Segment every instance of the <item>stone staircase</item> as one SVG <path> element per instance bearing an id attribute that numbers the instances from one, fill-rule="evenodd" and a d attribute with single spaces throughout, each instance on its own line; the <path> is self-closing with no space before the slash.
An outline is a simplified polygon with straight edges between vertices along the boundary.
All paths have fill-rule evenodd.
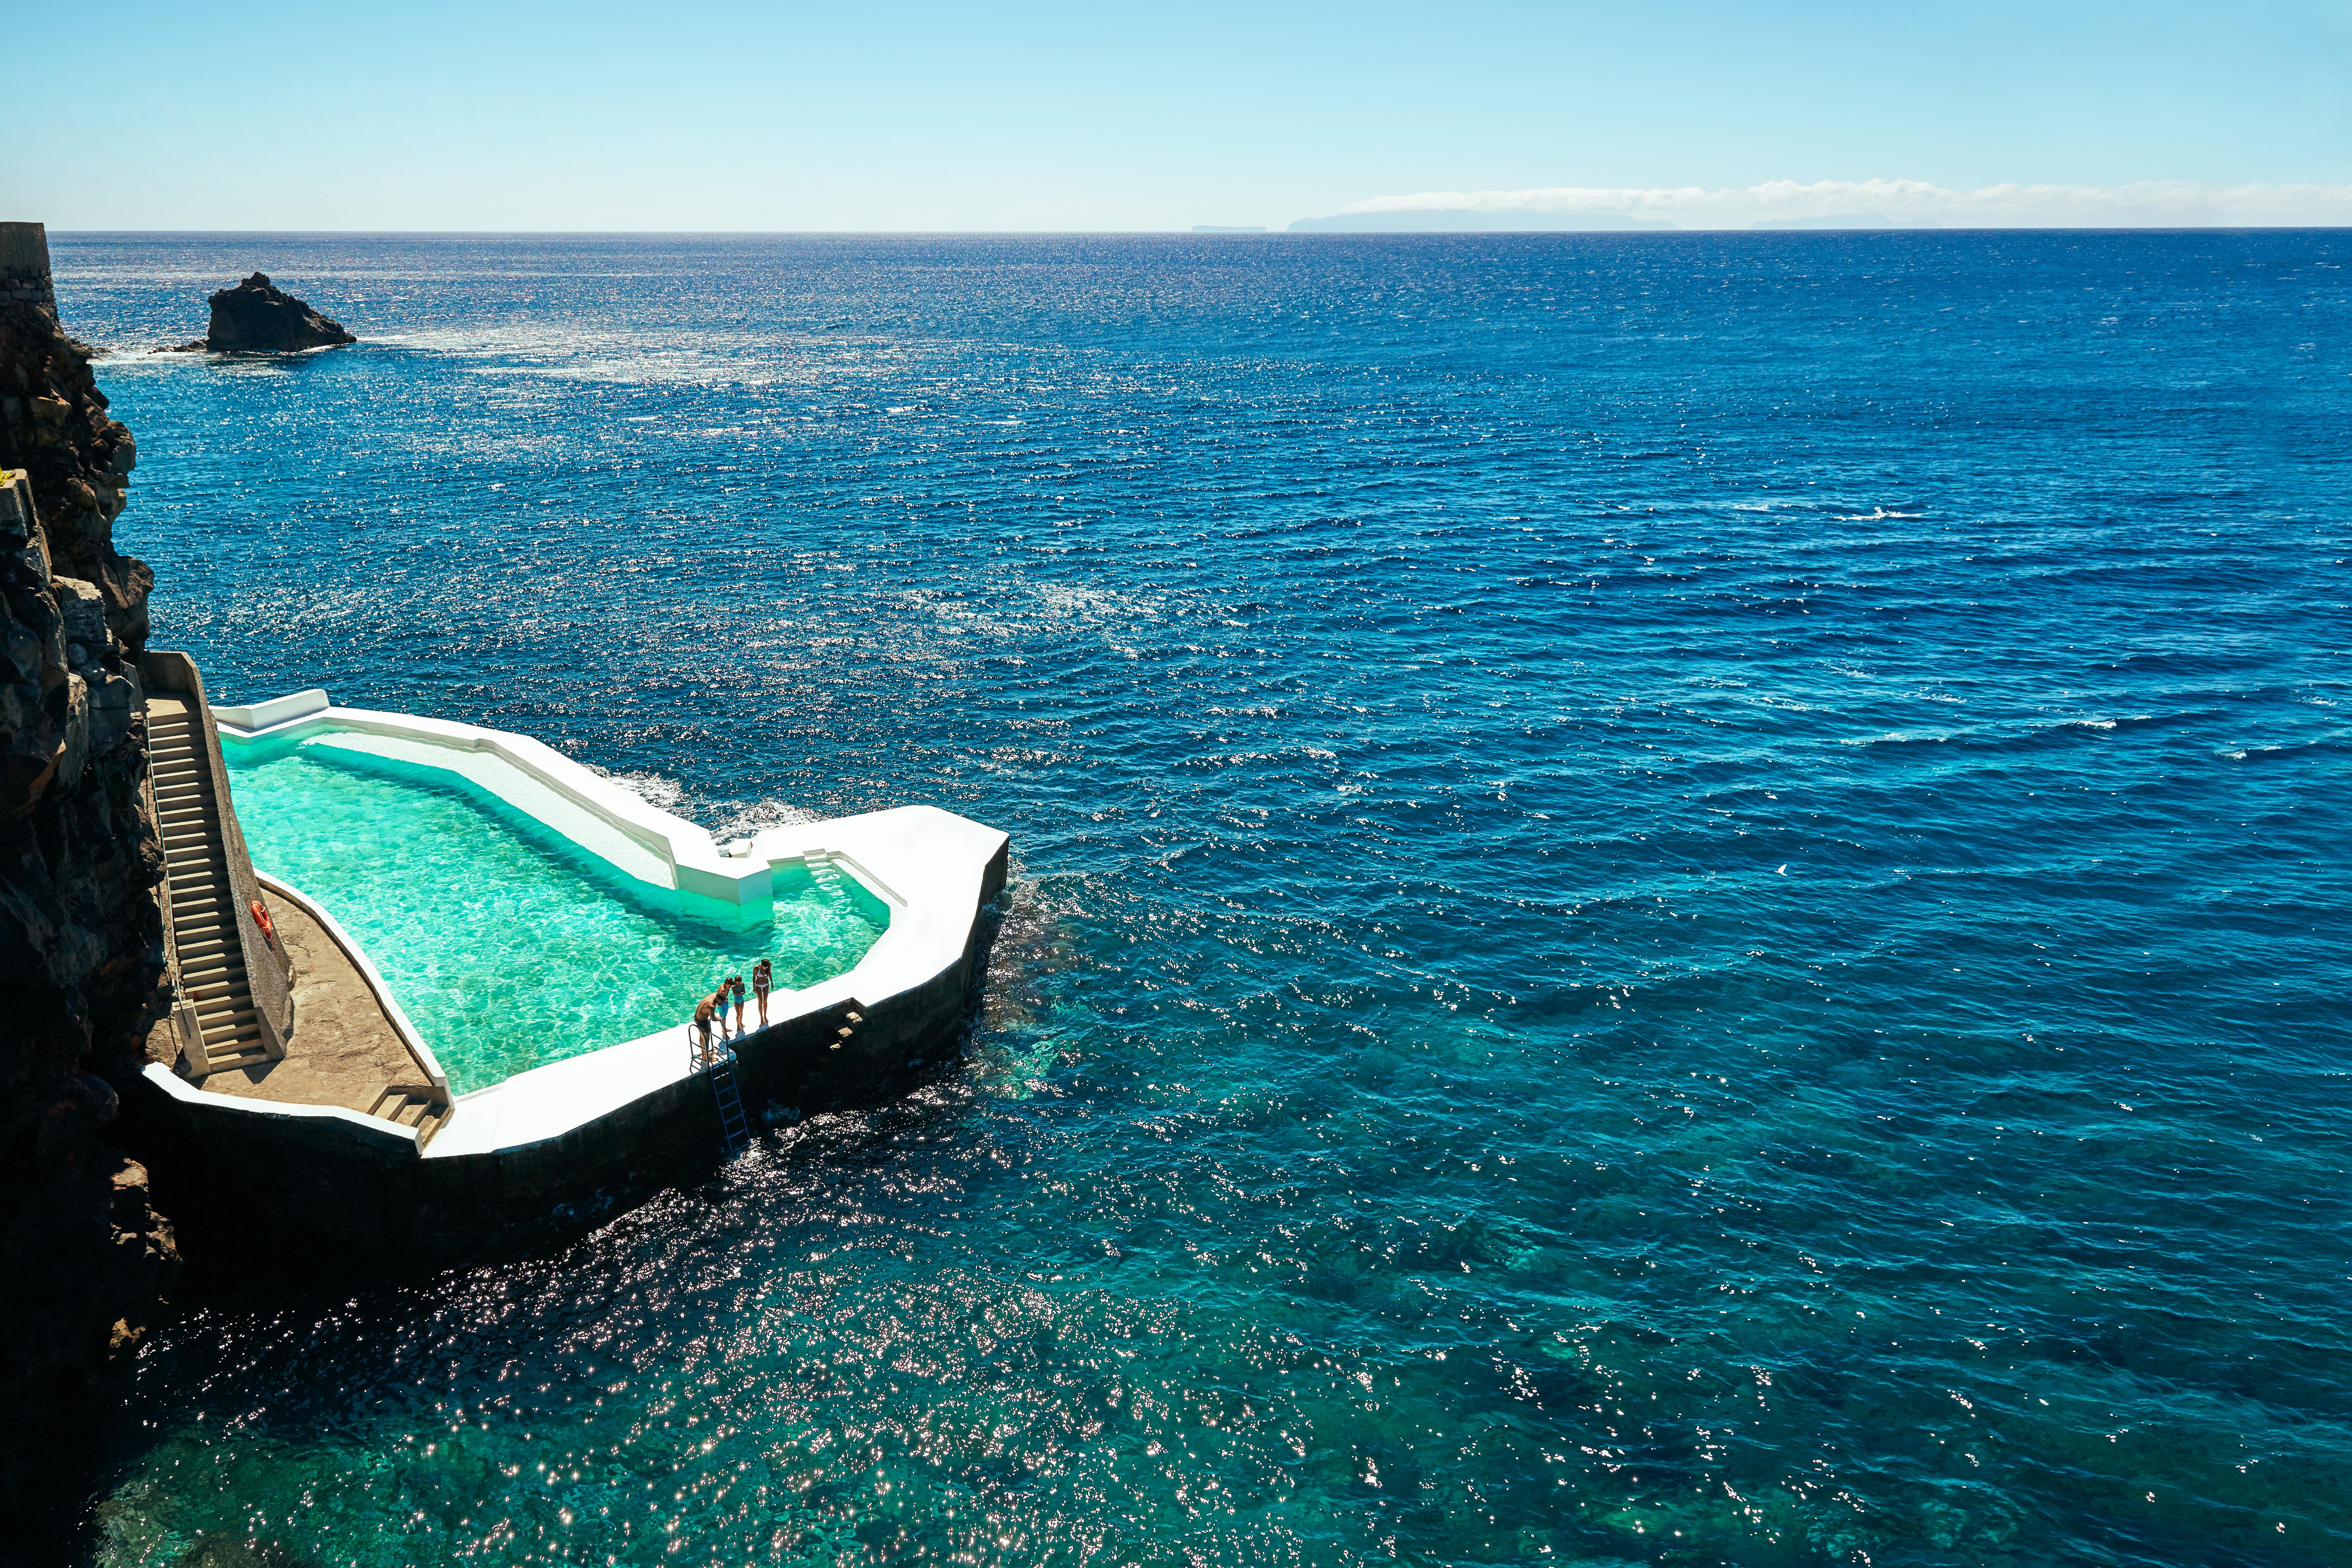
<path id="1" fill-rule="evenodd" d="M 173 954 L 180 979 L 180 1006 L 191 1010 L 203 1050 L 186 1052 L 197 1074 L 264 1064 L 272 1058 L 251 993 L 236 924 L 235 899 L 199 715 L 185 697 L 156 692 L 148 698 L 149 758 L 156 810 L 166 857 Z"/>

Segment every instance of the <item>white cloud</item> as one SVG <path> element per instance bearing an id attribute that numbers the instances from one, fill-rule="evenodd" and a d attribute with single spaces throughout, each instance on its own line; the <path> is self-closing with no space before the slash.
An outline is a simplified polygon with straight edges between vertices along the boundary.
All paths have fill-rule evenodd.
<path id="1" fill-rule="evenodd" d="M 1332 219 L 1308 220 L 1315 226 L 1365 226 L 1386 215 L 1475 214 L 1484 226 L 1738 228 L 1818 224 L 1881 226 L 2316 226 L 2352 224 L 2352 185 L 2261 184 L 2222 185 L 2154 180 L 2118 186 L 2004 184 L 1958 191 L 1912 179 L 1769 183 L 1744 188 L 1555 188 L 1512 191 L 1433 192 L 1380 197 L 1349 205 Z"/>

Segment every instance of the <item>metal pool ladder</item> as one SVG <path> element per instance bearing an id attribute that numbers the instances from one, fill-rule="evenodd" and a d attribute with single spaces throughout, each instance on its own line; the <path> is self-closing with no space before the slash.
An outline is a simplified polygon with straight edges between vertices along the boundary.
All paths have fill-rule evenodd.
<path id="1" fill-rule="evenodd" d="M 734 1073 L 735 1055 L 722 1041 L 714 1039 L 707 1052 L 695 1027 L 689 1025 L 687 1030 L 691 1058 L 697 1070 L 708 1073 L 719 1118 L 722 1141 L 727 1157 L 731 1159 L 748 1141 L 748 1128 Z"/>

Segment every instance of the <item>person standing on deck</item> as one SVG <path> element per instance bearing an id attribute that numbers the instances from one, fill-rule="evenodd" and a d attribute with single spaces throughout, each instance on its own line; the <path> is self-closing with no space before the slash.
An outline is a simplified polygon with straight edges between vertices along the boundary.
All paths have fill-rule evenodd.
<path id="1" fill-rule="evenodd" d="M 745 1002 L 747 994 L 744 981 L 740 973 L 730 977 L 725 989 L 730 997 L 735 1015 L 735 1033 L 739 1037 L 743 1032 Z"/>
<path id="2" fill-rule="evenodd" d="M 760 1028 L 763 1030 L 768 1026 L 768 998 L 772 984 L 772 969 L 770 960 L 763 956 L 755 963 L 751 976 L 751 984 L 757 998 Z"/>
<path id="3" fill-rule="evenodd" d="M 709 1063 L 711 1054 L 711 1036 L 713 1017 L 724 994 L 723 986 L 721 991 L 702 998 L 694 1014 L 693 1023 L 699 1035 L 699 1065 Z"/>

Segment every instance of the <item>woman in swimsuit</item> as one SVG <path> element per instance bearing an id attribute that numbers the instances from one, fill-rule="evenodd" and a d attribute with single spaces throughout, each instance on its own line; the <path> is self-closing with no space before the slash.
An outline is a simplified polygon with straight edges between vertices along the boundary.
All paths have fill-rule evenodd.
<path id="1" fill-rule="evenodd" d="M 743 1032 L 743 1016 L 746 998 L 746 985 L 740 974 L 730 976 L 724 990 L 730 996 L 735 1014 L 735 1034 L 740 1037 Z"/>
<path id="2" fill-rule="evenodd" d="M 764 1030 L 768 1026 L 768 997 L 772 984 L 772 970 L 769 959 L 762 957 L 755 963 L 751 976 L 751 984 L 757 998 L 760 1027 Z"/>

